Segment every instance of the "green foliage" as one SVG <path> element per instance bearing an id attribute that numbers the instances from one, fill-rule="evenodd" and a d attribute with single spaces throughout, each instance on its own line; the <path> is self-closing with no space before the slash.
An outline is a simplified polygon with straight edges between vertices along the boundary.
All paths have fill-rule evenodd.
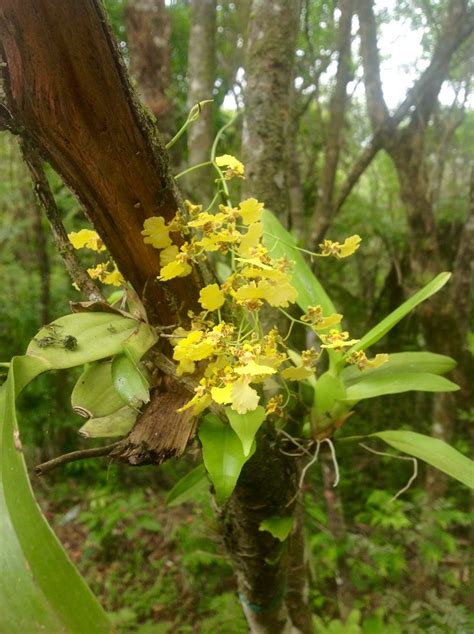
<path id="1" fill-rule="evenodd" d="M 208 414 L 204 418 L 199 428 L 199 438 L 202 444 L 204 463 L 215 488 L 217 501 L 221 504 L 230 496 L 236 484 L 242 468 L 246 461 L 251 457 L 255 450 L 255 445 L 249 454 L 245 455 L 241 441 L 237 435 L 230 426 L 225 424 L 212 414 Z"/>

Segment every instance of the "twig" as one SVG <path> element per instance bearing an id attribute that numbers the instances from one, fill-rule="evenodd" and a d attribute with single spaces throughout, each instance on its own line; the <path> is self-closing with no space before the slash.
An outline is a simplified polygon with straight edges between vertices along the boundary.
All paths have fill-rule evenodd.
<path id="1" fill-rule="evenodd" d="M 363 443 L 358 444 L 371 453 L 378 455 L 401 460 L 405 460 L 412 461 L 414 466 L 413 473 L 406 485 L 395 494 L 388 502 L 392 502 L 398 498 L 402 494 L 408 490 L 414 481 L 417 477 L 418 473 L 418 462 L 416 458 L 407 456 L 400 456 L 379 451 L 375 450 L 368 446 Z"/>
<path id="2" fill-rule="evenodd" d="M 32 147 L 28 141 L 22 138 L 21 145 L 23 157 L 32 177 L 35 192 L 40 203 L 44 210 L 50 225 L 55 243 L 71 278 L 82 292 L 92 301 L 105 301 L 99 288 L 89 276 L 80 263 L 73 247 L 69 240 L 65 229 L 61 221 L 59 211 L 44 170 L 41 159 L 36 149 Z"/>
<path id="3" fill-rule="evenodd" d="M 72 462 L 85 459 L 105 456 L 109 455 L 111 451 L 121 443 L 121 441 L 116 442 L 102 447 L 80 450 L 61 455 L 46 462 L 40 464 L 35 467 L 35 471 L 36 475 L 40 476 L 62 465 Z"/>

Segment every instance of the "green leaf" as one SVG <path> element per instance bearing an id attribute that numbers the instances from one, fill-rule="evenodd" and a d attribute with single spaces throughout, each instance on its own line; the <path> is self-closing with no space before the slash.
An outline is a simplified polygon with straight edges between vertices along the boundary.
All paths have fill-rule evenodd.
<path id="1" fill-rule="evenodd" d="M 171 507 L 176 506 L 186 501 L 193 499 L 194 495 L 204 487 L 207 482 L 207 475 L 205 467 L 203 463 L 201 463 L 189 472 L 175 484 L 166 496 L 166 504 Z"/>
<path id="2" fill-rule="evenodd" d="M 294 518 L 290 516 L 286 517 L 273 516 L 268 518 L 267 518 L 260 523 L 259 531 L 268 531 L 275 538 L 282 542 L 287 539 L 293 527 L 294 522 Z"/>
<path id="3" fill-rule="evenodd" d="M 329 372 L 325 372 L 316 382 L 315 393 L 315 411 L 320 414 L 329 413 L 337 401 L 343 400 L 346 395 L 346 392 L 340 378 Z"/>
<path id="4" fill-rule="evenodd" d="M 328 295 L 310 268 L 301 252 L 296 247 L 295 239 L 283 226 L 272 212 L 264 209 L 263 216 L 264 234 L 263 241 L 273 258 L 285 257 L 294 262 L 293 276 L 292 283 L 298 292 L 297 303 L 304 312 L 312 305 L 321 305 L 325 315 L 334 314 L 336 310 Z"/>
<path id="5" fill-rule="evenodd" d="M 407 373 L 427 373 L 440 375 L 448 372 L 456 366 L 456 361 L 447 356 L 428 352 L 405 352 L 390 354 L 387 362 L 376 368 L 368 368 L 362 371 L 355 365 L 348 366 L 343 369 L 340 375 L 345 385 L 348 386 L 358 382 L 363 381 L 369 376 L 381 375 L 388 376 L 402 372 Z"/>
<path id="6" fill-rule="evenodd" d="M 115 356 L 112 362 L 112 376 L 113 384 L 115 389 L 122 399 L 132 407 L 139 408 L 143 403 L 147 403 L 150 399 L 148 382 L 139 367 L 129 356 L 125 354 Z"/>
<path id="7" fill-rule="evenodd" d="M 470 488 L 474 488 L 474 462 L 440 439 L 409 431 L 385 431 L 372 434 L 369 437 L 376 437 L 381 439 L 392 447 L 422 460 L 464 484 Z"/>
<path id="8" fill-rule="evenodd" d="M 45 363 L 47 369 L 61 369 L 73 367 L 115 355 L 122 352 L 123 347 L 129 338 L 141 331 L 149 330 L 149 326 L 131 319 L 109 313 L 82 312 L 69 315 L 60 318 L 41 329 L 28 346 L 27 355 L 40 359 Z M 67 348 L 67 341 L 71 341 L 71 345 Z"/>
<path id="9" fill-rule="evenodd" d="M 230 426 L 223 423 L 220 419 L 213 415 L 206 415 L 200 425 L 198 435 L 202 445 L 204 463 L 215 488 L 217 501 L 221 504 L 230 497 L 234 489 L 243 466 L 255 450 L 255 444 L 249 456 L 244 456 L 242 444 L 239 438 Z"/>
<path id="10" fill-rule="evenodd" d="M 74 411 L 83 416 L 87 416 L 91 418 L 100 418 L 108 416 L 120 409 L 124 407 L 125 403 L 114 387 L 112 379 L 112 364 L 109 360 L 91 363 L 87 366 L 77 381 L 73 389 L 71 396 L 71 404 Z"/>
<path id="11" fill-rule="evenodd" d="M 138 411 L 126 405 L 108 415 L 103 417 L 91 418 L 79 429 L 79 434 L 86 438 L 99 438 L 125 436 L 131 430 L 138 416 Z"/>
<path id="12" fill-rule="evenodd" d="M 388 374 L 372 374 L 346 388 L 346 396 L 341 400 L 353 402 L 388 394 L 392 394 L 410 391 L 444 392 L 455 391 L 459 389 L 456 384 L 443 377 L 433 374 L 418 372 L 407 373 L 394 371 Z"/>
<path id="13" fill-rule="evenodd" d="M 348 353 L 359 350 L 364 350 L 378 341 L 386 334 L 400 321 L 417 306 L 442 288 L 447 282 L 452 274 L 445 272 L 440 274 L 405 302 L 362 337 L 362 339 L 351 348 Z"/>
<path id="14" fill-rule="evenodd" d="M 226 414 L 230 422 L 232 428 L 241 440 L 244 453 L 244 456 L 248 457 L 252 448 L 252 447 L 256 433 L 265 419 L 266 416 L 264 407 L 259 406 L 254 410 L 241 415 L 230 407 L 225 408 Z"/>
<path id="15" fill-rule="evenodd" d="M 47 368 L 43 359 L 24 357 L 13 357 L 7 382 L 0 389 L 0 533 L 1 537 L 0 558 L 0 631 L 12 634 L 38 634 L 46 632 L 69 632 L 103 634 L 111 632 L 111 625 L 99 604 L 69 559 L 41 513 L 32 492 L 19 442 L 15 406 L 15 398 L 26 384 Z"/>

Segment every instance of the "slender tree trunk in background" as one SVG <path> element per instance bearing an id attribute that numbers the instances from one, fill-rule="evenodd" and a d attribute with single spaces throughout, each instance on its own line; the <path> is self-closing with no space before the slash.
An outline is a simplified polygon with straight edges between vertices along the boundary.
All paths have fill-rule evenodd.
<path id="1" fill-rule="evenodd" d="M 47 238 L 44 226 L 43 227 L 41 210 L 37 201 L 25 192 L 25 200 L 32 210 L 32 224 L 35 238 L 40 290 L 39 310 L 40 327 L 49 322 L 50 310 L 50 267 L 49 256 L 47 246 Z"/>
<path id="2" fill-rule="evenodd" d="M 243 130 L 242 155 L 246 170 L 246 178 L 243 182 L 243 196 L 253 196 L 265 203 L 286 225 L 289 207 L 287 134 L 289 122 L 291 89 L 293 78 L 296 39 L 299 21 L 299 0 L 275 0 L 271 2 L 263 0 L 253 0 L 250 13 L 246 60 L 246 73 L 245 108 Z"/>
<path id="3" fill-rule="evenodd" d="M 125 13 L 126 26 L 130 53 L 130 71 L 132 76 L 136 81 L 139 95 L 145 104 L 157 119 L 160 132 L 166 141 L 170 140 L 176 131 L 174 104 L 169 92 L 171 81 L 171 27 L 170 16 L 163 0 L 129 0 Z"/>
<path id="4" fill-rule="evenodd" d="M 334 479 L 334 475 L 332 462 L 324 458 L 321 460 L 321 468 L 323 477 L 324 491 L 328 521 L 328 527 L 339 549 L 346 538 L 346 527 L 343 510 L 342 501 L 338 491 L 333 485 Z M 341 620 L 345 621 L 350 613 L 352 608 L 354 596 L 354 589 L 352 585 L 349 568 L 346 562 L 346 557 L 345 553 L 339 553 L 337 557 L 337 570 L 336 574 L 337 596 L 338 607 Z"/>
<path id="5" fill-rule="evenodd" d="M 409 124 L 400 129 L 394 127 L 394 118 L 390 116 L 383 96 L 375 19 L 372 0 L 359 0 L 358 6 L 361 40 L 361 46 L 368 111 L 374 130 L 385 129 L 391 132 L 383 136 L 383 146 L 393 160 L 399 182 L 401 199 L 406 209 L 409 230 L 411 278 L 408 285 L 412 289 L 420 286 L 444 268 L 438 241 L 434 202 L 431 195 L 433 189 L 430 183 L 425 146 L 428 124 L 436 106 L 439 92 L 444 80 L 448 75 L 450 62 L 455 52 L 474 30 L 474 13 L 465 0 L 450 0 L 438 44 L 435 49 L 431 66 L 435 65 L 436 72 L 429 74 L 410 117 Z M 466 326 L 468 319 L 461 309 L 469 310 L 468 304 L 457 294 L 466 290 L 465 276 L 469 276 L 469 267 L 462 266 L 455 268 L 455 277 L 462 277 L 459 281 L 419 308 L 422 330 L 430 350 L 454 357 L 465 348 L 467 333 Z M 449 442 L 456 418 L 456 397 L 450 393 L 434 394 L 432 434 Z M 446 477 L 428 469 L 427 492 L 433 498 L 443 494 L 446 487 Z M 462 387 L 462 400 L 470 389 L 468 375 L 463 374 L 467 368 L 461 363 L 453 373 L 454 378 Z M 463 261 L 466 256 L 465 238 L 453 249 Z M 469 222 L 464 226 L 463 235 L 470 232 Z"/>
<path id="6" fill-rule="evenodd" d="M 191 27 L 188 52 L 188 110 L 201 101 L 212 99 L 215 79 L 215 54 L 216 12 L 216 0 L 191 0 Z M 188 150 L 190 166 L 209 161 L 213 137 L 213 111 L 212 104 L 206 104 L 203 108 L 201 115 L 188 129 Z M 186 187 L 190 192 L 193 203 L 209 203 L 213 193 L 213 178 L 212 167 L 192 172 L 187 178 Z"/>
<path id="7" fill-rule="evenodd" d="M 314 217 L 314 223 L 310 235 L 310 248 L 318 244 L 324 236 L 330 224 L 333 213 L 333 202 L 340 151 L 343 137 L 345 117 L 347 102 L 347 86 L 352 77 L 351 64 L 351 28 L 355 0 L 344 0 L 339 4 L 340 14 L 337 39 L 338 63 L 335 88 L 330 103 L 328 128 L 323 167 Z"/>

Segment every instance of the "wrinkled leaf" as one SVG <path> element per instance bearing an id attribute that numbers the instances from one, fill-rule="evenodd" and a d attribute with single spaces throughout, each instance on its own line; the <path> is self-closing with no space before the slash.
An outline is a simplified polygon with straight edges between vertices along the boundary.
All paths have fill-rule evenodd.
<path id="1" fill-rule="evenodd" d="M 42 515 L 33 496 L 19 442 L 15 408 L 15 398 L 26 384 L 47 368 L 43 360 L 25 356 L 12 358 L 8 380 L 0 389 L 0 533 L 1 537 L 0 558 L 0 631 L 10 634 L 36 634 L 48 632 L 109 633 L 112 629 L 107 617 L 80 575 L 68 558 L 59 542 Z"/>
<path id="2" fill-rule="evenodd" d="M 388 376 L 402 372 L 406 373 L 417 372 L 441 375 L 446 373 L 453 369 L 456 365 L 456 361 L 450 357 L 429 352 L 404 352 L 402 353 L 391 353 L 387 362 L 376 368 L 368 368 L 364 370 L 360 370 L 354 365 L 345 367 L 341 373 L 341 377 L 346 386 L 365 380 L 368 376 Z"/>
<path id="3" fill-rule="evenodd" d="M 125 354 L 115 356 L 112 362 L 112 374 L 113 386 L 122 399 L 132 407 L 137 408 L 150 400 L 148 382 L 137 363 L 134 362 Z"/>
<path id="4" fill-rule="evenodd" d="M 445 272 L 440 274 L 380 322 L 360 339 L 360 341 L 350 348 L 349 352 L 360 350 L 364 350 L 378 341 L 386 334 L 400 321 L 417 306 L 441 289 L 447 282 L 452 274 Z"/>
<path id="5" fill-rule="evenodd" d="M 256 433 L 265 419 L 266 416 L 264 407 L 259 406 L 254 410 L 241 415 L 230 407 L 225 408 L 226 414 L 232 428 L 240 439 L 243 447 L 244 456 L 248 457 L 252 448 L 255 436 Z"/>
<path id="6" fill-rule="evenodd" d="M 117 315 L 106 313 L 92 313 L 85 312 L 68 315 L 58 319 L 41 329 L 28 346 L 27 355 L 44 360 L 47 369 L 61 369 L 73 367 L 112 356 L 121 352 L 124 344 L 131 335 L 149 327 L 134 320 Z"/>
<path id="7" fill-rule="evenodd" d="M 131 430 L 137 418 L 138 414 L 137 410 L 126 405 L 108 415 L 103 417 L 91 418 L 79 429 L 79 434 L 86 438 L 99 438 L 125 436 Z"/>
<path id="8" fill-rule="evenodd" d="M 200 425 L 198 435 L 202 444 L 204 464 L 214 486 L 218 503 L 222 503 L 229 498 L 234 489 L 243 466 L 255 450 L 255 444 L 249 456 L 244 456 L 242 444 L 239 438 L 230 426 L 225 424 L 214 415 L 206 415 Z"/>
<path id="9" fill-rule="evenodd" d="M 383 395 L 399 393 L 410 391 L 445 392 L 454 391 L 460 389 L 457 385 L 445 378 L 438 375 L 420 372 L 404 373 L 395 371 L 388 374 L 372 374 L 352 385 L 347 387 L 344 401 L 354 402 Z"/>
<path id="10" fill-rule="evenodd" d="M 178 505 L 189 500 L 192 500 L 196 492 L 200 491 L 208 483 L 206 470 L 204 464 L 202 463 L 189 472 L 175 484 L 166 496 L 166 505 L 172 507 Z"/>
<path id="11" fill-rule="evenodd" d="M 109 361 L 99 361 L 88 365 L 83 372 L 77 381 L 73 389 L 71 396 L 71 404 L 74 411 L 83 416 L 87 416 L 93 418 L 100 418 L 111 415 L 118 410 L 124 407 L 125 403 L 114 387 L 112 379 L 112 363 Z"/>
<path id="12" fill-rule="evenodd" d="M 389 445 L 398 450 L 420 459 L 424 461 L 457 480 L 469 487 L 474 489 L 474 462 L 440 439 L 409 431 L 394 431 L 378 432 L 370 435 L 370 437 L 376 437 L 381 439 Z"/>
<path id="13" fill-rule="evenodd" d="M 290 516 L 288 517 L 284 517 L 272 516 L 262 521 L 259 527 L 259 531 L 268 531 L 275 538 L 282 542 L 287 539 L 293 527 L 294 522 L 294 518 Z"/>

